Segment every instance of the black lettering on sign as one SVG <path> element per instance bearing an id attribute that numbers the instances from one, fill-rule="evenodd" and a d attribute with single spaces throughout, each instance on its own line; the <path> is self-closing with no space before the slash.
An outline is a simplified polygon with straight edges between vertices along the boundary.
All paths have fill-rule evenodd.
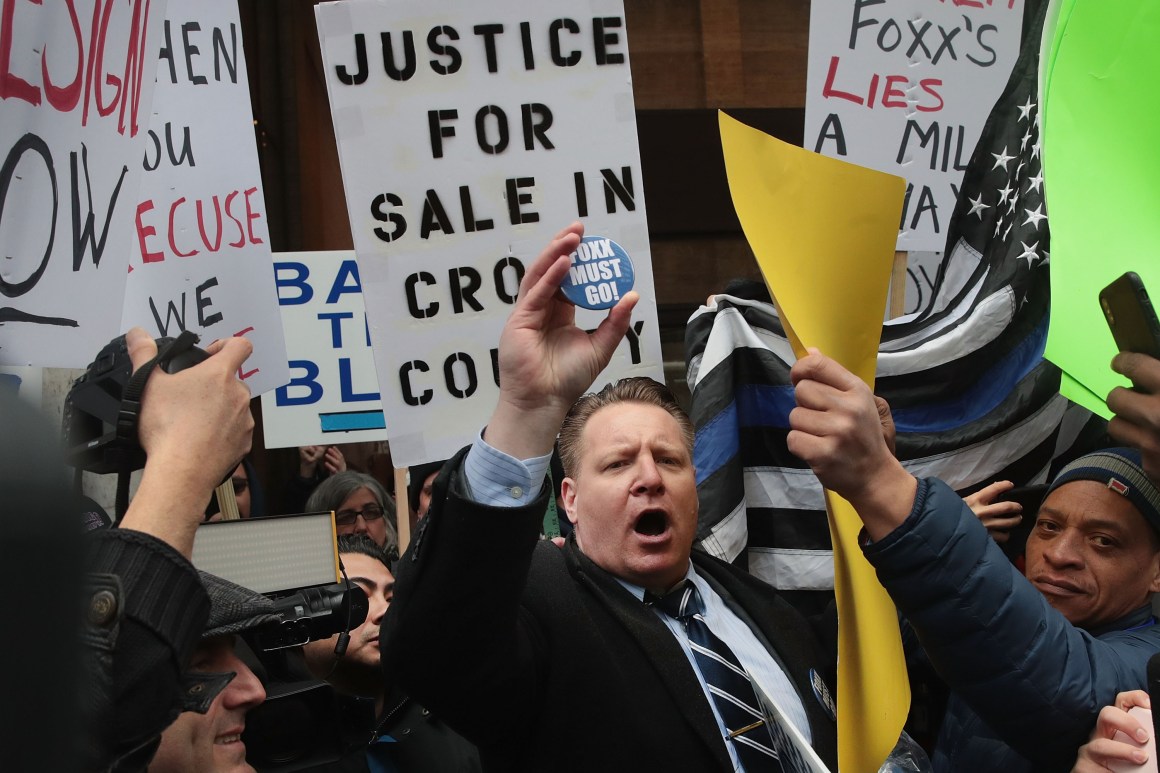
<path id="1" fill-rule="evenodd" d="M 52 200 L 44 253 L 37 267 L 23 280 L 10 281 L 4 277 L 9 272 L 0 272 L 0 293 L 9 298 L 19 297 L 35 287 L 43 274 L 52 255 L 58 211 L 58 191 L 53 159 L 48 145 L 38 136 L 28 132 L 18 140 L 9 152 L 0 171 L 0 222 L 2 222 L 10 188 L 17 166 L 26 153 L 31 152 L 40 156 L 51 184 Z M 17 212 L 17 217 L 23 213 Z"/>

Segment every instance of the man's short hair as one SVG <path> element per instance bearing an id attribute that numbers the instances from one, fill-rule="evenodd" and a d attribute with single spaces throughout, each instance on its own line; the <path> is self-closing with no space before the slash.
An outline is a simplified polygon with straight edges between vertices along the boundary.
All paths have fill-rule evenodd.
<path id="1" fill-rule="evenodd" d="M 694 430 L 691 420 L 665 385 L 647 377 L 632 377 L 610 383 L 598 392 L 585 394 L 574 403 L 564 420 L 559 435 L 559 452 L 565 475 L 575 477 L 578 470 L 581 451 L 580 438 L 584 427 L 593 414 L 605 407 L 622 403 L 637 403 L 657 406 L 672 415 L 679 424 L 684 442 L 691 457 L 693 448 Z"/>
<path id="2" fill-rule="evenodd" d="M 352 553 L 364 555 L 379 561 L 389 570 L 391 569 L 390 560 L 386 551 L 365 534 L 353 533 L 338 536 L 337 542 L 339 555 Z"/>

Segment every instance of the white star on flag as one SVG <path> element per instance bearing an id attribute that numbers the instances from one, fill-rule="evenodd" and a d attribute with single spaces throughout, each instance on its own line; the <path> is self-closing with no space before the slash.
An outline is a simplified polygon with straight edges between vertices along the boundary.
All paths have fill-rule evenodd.
<path id="1" fill-rule="evenodd" d="M 1005 172 L 1009 161 L 1014 160 L 1015 156 L 1007 155 L 1007 148 L 1005 145 L 1003 151 L 999 154 L 990 153 L 996 160 L 992 170 L 1002 167 Z"/>
<path id="2" fill-rule="evenodd" d="M 1041 221 L 1047 219 L 1047 215 L 1042 211 L 1043 205 L 1041 202 L 1034 210 L 1026 209 L 1024 211 L 1026 218 L 1022 225 L 1032 224 L 1037 231 Z"/>
<path id="3" fill-rule="evenodd" d="M 1030 268 L 1034 260 L 1039 257 L 1036 251 L 1038 240 L 1029 246 L 1026 242 L 1019 242 L 1023 248 L 1023 253 L 1017 256 L 1017 259 L 1026 259 L 1028 262 L 1028 267 Z"/>
<path id="4" fill-rule="evenodd" d="M 1035 109 L 1036 104 L 1032 102 L 1030 94 L 1029 94 L 1025 103 L 1018 107 L 1020 114 L 1020 119 L 1028 119 L 1031 110 Z"/>
<path id="5" fill-rule="evenodd" d="M 982 211 L 991 207 L 982 202 L 982 193 L 979 193 L 977 197 L 973 199 L 967 197 L 971 204 L 971 208 L 967 215 L 975 214 L 981 221 L 982 217 Z"/>

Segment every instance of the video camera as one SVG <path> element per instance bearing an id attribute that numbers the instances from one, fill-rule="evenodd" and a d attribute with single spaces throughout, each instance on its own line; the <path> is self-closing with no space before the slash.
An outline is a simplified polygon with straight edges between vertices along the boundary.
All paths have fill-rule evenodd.
<path id="1" fill-rule="evenodd" d="M 65 400 L 62 426 L 67 464 L 95 474 L 128 473 L 142 468 L 145 463 L 145 453 L 138 442 L 137 419 L 140 409 L 140 397 L 152 368 L 144 365 L 135 375 L 125 339 L 123 335 L 114 339 L 102 349 L 86 370 L 74 383 Z M 156 340 L 159 354 L 153 364 L 168 373 L 179 372 L 206 359 L 208 354 L 196 346 L 197 334 L 186 331 L 176 338 L 164 337 Z"/>
<path id="2" fill-rule="evenodd" d="M 327 586 L 304 588 L 274 599 L 274 611 L 282 621 L 261 626 L 249 638 L 252 645 L 264 652 L 300 646 L 312 641 L 328 638 L 339 633 L 352 630 L 364 622 L 369 611 L 368 599 L 362 588 L 356 584 L 335 583 Z"/>

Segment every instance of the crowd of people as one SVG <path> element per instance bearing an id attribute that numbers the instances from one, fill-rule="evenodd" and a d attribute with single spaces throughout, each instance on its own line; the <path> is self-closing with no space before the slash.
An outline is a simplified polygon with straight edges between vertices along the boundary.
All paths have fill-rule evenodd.
<path id="1" fill-rule="evenodd" d="M 323 707 L 342 732 L 335 754 L 310 769 L 392 771 L 759 771 L 838 770 L 833 617 L 803 615 L 766 583 L 695 548 L 698 509 L 692 423 L 665 385 L 637 377 L 590 389 L 626 333 L 637 295 L 628 292 L 593 332 L 576 327 L 573 307 L 558 293 L 583 230 L 575 223 L 561 232 L 529 266 L 499 344 L 500 395 L 490 419 L 471 445 L 446 462 L 413 469 L 406 502 L 422 519 L 400 558 L 395 501 L 375 477 L 347 469 L 341 454 L 326 446 L 300 449 L 304 511 L 333 511 L 344 573 L 367 597 L 368 613 L 358 626 L 271 659 L 250 650 L 248 636 L 279 617 L 270 599 L 191 567 L 192 544 L 212 491 L 229 474 L 251 490 L 249 391 L 234 375 L 251 350 L 243 338 L 214 343 L 205 362 L 175 374 L 156 371 L 145 386 L 138 435 L 148 457 L 139 488 L 118 528 L 93 533 L 86 640 L 93 697 L 86 768 L 167 772 L 247 770 L 246 718 L 301 679 L 329 684 L 335 698 Z M 913 477 L 893 455 L 891 417 L 864 382 L 818 350 L 795 363 L 789 450 L 809 464 L 823 485 L 851 502 L 864 524 L 860 546 L 897 607 L 909 662 L 938 676 L 950 692 L 939 733 L 928 744 L 934 771 L 1097 771 L 1117 760 L 1139 763 L 1151 726 L 1127 709 L 1148 706 L 1146 664 L 1160 649 L 1160 631 L 1150 605 L 1160 580 L 1160 361 L 1122 353 L 1112 365 L 1138 387 L 1111 392 L 1109 433 L 1119 444 L 1073 460 L 1056 474 L 1035 514 L 995 500 L 1007 483 L 966 501 L 941 481 Z M 1033 518 L 1019 570 L 999 544 L 1020 518 Z M 570 528 L 565 539 L 542 540 L 544 513 L 552 496 Z M 127 341 L 134 369 L 157 355 L 152 338 L 134 329 Z M 98 596 L 118 613 L 94 615 Z M 564 473 L 548 480 L 555 453 Z"/>

